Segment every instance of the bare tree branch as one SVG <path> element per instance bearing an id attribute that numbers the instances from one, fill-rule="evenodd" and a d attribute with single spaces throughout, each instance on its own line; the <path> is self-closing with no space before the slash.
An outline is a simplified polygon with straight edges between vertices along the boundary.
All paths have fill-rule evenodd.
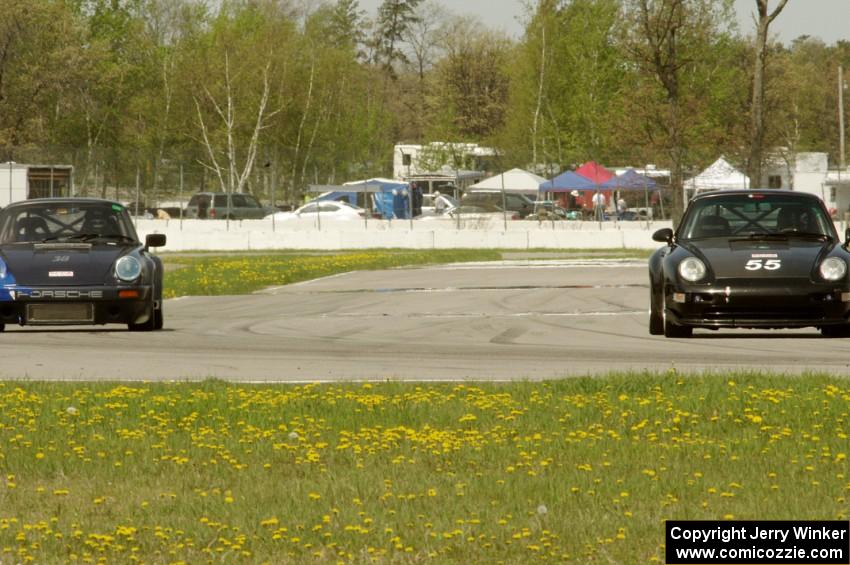
<path id="1" fill-rule="evenodd" d="M 199 160 L 198 162 L 212 171 L 214 171 L 218 177 L 222 188 L 225 186 L 221 168 L 215 156 L 215 152 L 212 144 L 210 141 L 207 128 L 204 120 L 200 105 L 197 98 L 193 97 L 197 112 L 200 127 L 202 132 L 204 144 L 206 148 L 212 164 L 212 166 L 206 164 Z"/>

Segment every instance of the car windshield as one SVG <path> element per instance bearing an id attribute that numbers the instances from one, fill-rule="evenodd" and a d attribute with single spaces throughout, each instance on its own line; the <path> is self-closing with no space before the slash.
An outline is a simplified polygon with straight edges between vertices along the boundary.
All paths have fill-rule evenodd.
<path id="1" fill-rule="evenodd" d="M 235 208 L 262 208 L 261 204 L 251 195 L 247 194 L 235 193 L 232 196 L 232 206 Z"/>
<path id="2" fill-rule="evenodd" d="M 835 237 L 833 225 L 822 205 L 814 199 L 805 199 L 785 194 L 768 194 L 754 193 L 716 196 L 694 201 L 691 205 L 677 233 L 679 239 L 729 238 L 734 237 L 787 237 L 798 236 Z"/>
<path id="3" fill-rule="evenodd" d="M 39 202 L 25 205 L 9 207 L 0 212 L 0 244 L 60 241 L 89 241 L 97 239 L 113 242 L 137 242 L 138 238 L 125 208 L 121 205 L 105 202 L 75 202 L 67 203 Z"/>

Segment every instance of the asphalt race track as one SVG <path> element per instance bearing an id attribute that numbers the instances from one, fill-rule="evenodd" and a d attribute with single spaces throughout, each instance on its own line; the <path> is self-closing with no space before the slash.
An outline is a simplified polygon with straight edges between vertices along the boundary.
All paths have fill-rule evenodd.
<path id="1" fill-rule="evenodd" d="M 795 331 L 697 330 L 692 339 L 670 339 L 648 335 L 648 275 L 644 261 L 578 261 L 562 260 L 471 264 L 353 273 L 272 289 L 248 296 L 179 298 L 165 302 L 165 328 L 162 332 L 130 333 L 122 326 L 43 328 L 9 326 L 0 337 L 3 361 L 0 376 L 5 379 L 177 380 L 216 377 L 237 381 L 331 381 L 353 379 L 453 380 L 458 379 L 537 379 L 641 370 L 716 371 L 734 368 L 748 368 L 797 374 L 810 371 L 850 374 L 850 339 L 823 339 L 815 329 Z"/>

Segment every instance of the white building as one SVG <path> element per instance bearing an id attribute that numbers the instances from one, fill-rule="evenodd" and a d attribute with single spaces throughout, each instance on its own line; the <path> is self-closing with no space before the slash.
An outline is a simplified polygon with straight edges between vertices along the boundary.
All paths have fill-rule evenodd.
<path id="1" fill-rule="evenodd" d="M 844 212 L 850 211 L 850 169 L 829 168 L 828 161 L 828 154 L 821 152 L 805 152 L 796 154 L 786 162 L 781 159 L 775 159 L 765 169 L 766 186 L 772 188 L 790 188 L 794 190 L 814 194 L 821 198 L 828 208 L 837 210 L 838 219 L 844 219 Z"/>
<path id="2" fill-rule="evenodd" d="M 800 153 L 796 155 L 793 177 L 793 186 L 794 190 L 809 192 L 822 197 L 828 209 L 834 208 L 840 213 L 838 218 L 843 218 L 843 212 L 850 210 L 850 170 L 829 169 L 827 153 Z"/>
<path id="3" fill-rule="evenodd" d="M 414 144 L 398 144 L 394 146 L 393 165 L 393 177 L 397 180 L 404 180 L 410 177 L 444 171 L 455 170 L 464 170 L 479 171 L 492 170 L 491 161 L 496 154 L 494 149 L 471 143 L 433 142 L 426 145 Z"/>
<path id="4" fill-rule="evenodd" d="M 824 152 L 808 152 L 792 153 L 782 150 L 776 150 L 769 155 L 763 168 L 762 182 L 751 188 L 781 188 L 814 194 L 821 198 L 829 209 L 835 209 L 838 219 L 844 219 L 844 212 L 850 211 L 850 169 L 829 168 L 828 154 Z M 743 180 L 737 188 L 746 188 Z"/>
<path id="5" fill-rule="evenodd" d="M 33 198 L 67 196 L 73 196 L 73 167 L 69 165 L 32 165 L 8 162 L 0 164 L 0 207 L 4 207 L 13 202 Z"/>

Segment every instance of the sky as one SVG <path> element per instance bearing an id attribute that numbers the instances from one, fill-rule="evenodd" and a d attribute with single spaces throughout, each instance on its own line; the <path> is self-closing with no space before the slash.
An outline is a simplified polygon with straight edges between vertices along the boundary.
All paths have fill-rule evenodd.
<path id="1" fill-rule="evenodd" d="M 787 43 L 803 34 L 821 38 L 826 44 L 831 44 L 840 39 L 850 40 L 850 0 L 789 0 L 787 5 L 771 26 L 771 32 L 776 34 L 782 42 Z M 522 35 L 523 28 L 520 21 L 524 13 L 524 5 L 528 2 L 521 0 L 436 0 L 454 13 L 475 15 L 490 28 L 503 30 L 517 39 Z M 755 11 L 755 0 L 734 0 L 740 29 L 745 34 L 751 34 L 754 28 L 752 15 Z M 374 17 L 382 0 L 360 0 L 360 5 L 367 13 L 368 17 Z M 771 10 L 779 0 L 768 0 Z"/>

